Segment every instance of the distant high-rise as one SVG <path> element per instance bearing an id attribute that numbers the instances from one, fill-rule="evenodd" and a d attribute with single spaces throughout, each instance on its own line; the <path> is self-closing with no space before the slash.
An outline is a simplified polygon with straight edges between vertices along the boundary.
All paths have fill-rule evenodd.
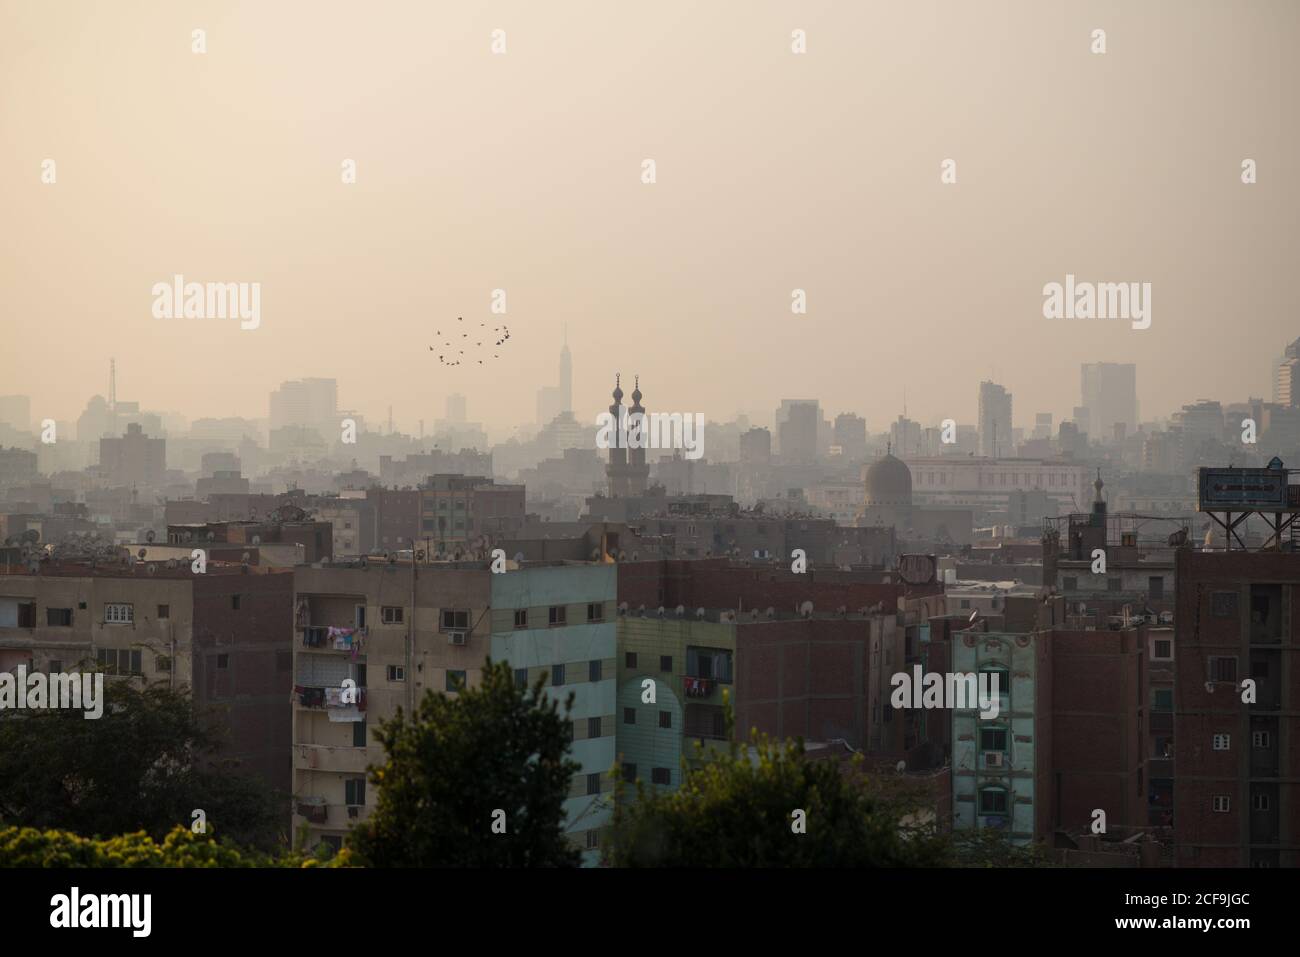
<path id="1" fill-rule="evenodd" d="M 821 420 L 819 401 L 814 400 L 783 400 L 776 414 L 777 438 L 780 456 L 787 462 L 811 463 L 816 460 L 818 445 L 818 433 Z"/>
<path id="2" fill-rule="evenodd" d="M 283 382 L 279 388 L 270 394 L 269 405 L 270 419 L 269 426 L 271 430 L 294 426 L 313 429 L 327 439 L 339 432 L 337 380 L 324 378 L 307 378 L 307 379 Z"/>
<path id="3" fill-rule="evenodd" d="M 1035 440 L 1044 439 L 1051 439 L 1053 432 L 1053 415 L 1049 412 L 1038 412 L 1035 418 L 1035 425 L 1032 436 Z"/>
<path id="4" fill-rule="evenodd" d="M 1081 364 L 1081 407 L 1087 409 L 1086 431 L 1095 439 L 1106 441 L 1116 434 L 1115 425 L 1123 423 L 1125 433 L 1133 433 L 1137 430 L 1138 416 L 1136 385 L 1136 365 L 1131 363 L 1114 363 L 1101 362 Z"/>
<path id="5" fill-rule="evenodd" d="M 771 433 L 765 428 L 753 428 L 740 434 L 739 440 L 739 456 L 742 464 L 767 464 L 771 457 Z"/>
<path id="6" fill-rule="evenodd" d="M 978 410 L 978 424 L 981 456 L 994 458 L 1011 455 L 1013 450 L 1012 431 L 1012 395 L 1003 386 L 987 380 L 980 383 Z"/>
<path id="7" fill-rule="evenodd" d="M 557 416 L 572 412 L 572 365 L 570 352 L 567 343 L 567 330 L 566 330 L 559 361 L 559 375 L 558 386 L 543 386 L 537 393 L 537 425 L 544 426 L 550 424 Z"/>
<path id="8" fill-rule="evenodd" d="M 842 413 L 836 417 L 834 424 L 834 444 L 839 446 L 843 457 L 850 460 L 864 460 L 866 456 L 866 423 L 863 418 L 851 413 Z"/>
<path id="9" fill-rule="evenodd" d="M 1297 339 L 1287 347 L 1283 358 L 1277 366 L 1274 387 L 1274 403 L 1292 408 L 1300 405 L 1300 339 Z"/>
<path id="10" fill-rule="evenodd" d="M 0 397 L 0 424 L 7 424 L 18 430 L 27 431 L 31 426 L 31 419 L 30 398 L 25 395 L 7 395 Z"/>
<path id="11" fill-rule="evenodd" d="M 467 416 L 467 407 L 465 395 L 456 393 L 448 396 L 446 402 L 446 418 L 449 423 L 465 423 Z"/>

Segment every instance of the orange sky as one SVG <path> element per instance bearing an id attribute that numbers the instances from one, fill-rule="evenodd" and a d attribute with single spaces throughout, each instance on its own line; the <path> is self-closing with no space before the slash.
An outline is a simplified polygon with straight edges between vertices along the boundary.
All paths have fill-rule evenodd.
<path id="1" fill-rule="evenodd" d="M 852 409 L 880 430 L 907 404 L 913 419 L 973 421 L 979 380 L 993 375 L 1014 393 L 1016 425 L 1078 404 L 1080 361 L 1137 361 L 1144 418 L 1202 397 L 1268 396 L 1268 362 L 1300 333 L 1295 282 L 1300 216 L 1300 4 L 1292 2 L 738 2 L 262 2 L 0 3 L 0 393 L 30 393 L 35 417 L 73 418 L 106 383 L 109 356 L 117 357 L 120 397 L 189 415 L 266 416 L 268 392 L 285 378 L 336 376 L 342 404 L 410 430 L 441 415 L 447 393 L 465 393 L 471 417 L 499 427 L 534 417 L 536 388 L 553 382 L 561 329 L 567 322 L 575 370 L 574 402 L 593 417 L 606 404 L 614 370 L 641 374 L 647 406 L 728 419 L 739 409 L 768 415 L 783 397 L 819 397 L 830 414 Z M 1083 280 L 1152 282 L 1153 326 L 1044 320 L 1041 288 L 1069 272 Z M 150 288 L 178 272 L 195 281 L 261 282 L 261 326 L 152 318 Z M 491 365 L 445 370 L 428 351 L 433 329 L 456 318 L 509 324 L 513 339 Z M 790 314 L 793 288 L 808 290 L 808 315 Z M 508 290 L 507 316 L 487 311 L 496 287 Z M 957 160 L 957 185 L 940 185 L 939 163 Z M 1258 161 L 1258 184 L 1239 183 L 1244 157 Z M 1107 29 L 1107 54 L 1090 54 L 1090 31 Z M 358 183 L 339 182 L 343 159 L 357 160 Z M 656 160 L 658 183 L 640 183 L 642 159 Z M 207 54 L 191 53 L 192 29 L 207 30 Z M 807 54 L 789 52 L 794 28 L 807 31 Z M 57 161 L 57 184 L 40 183 L 45 158 Z M 491 54 L 494 28 L 506 30 L 507 54 Z"/>

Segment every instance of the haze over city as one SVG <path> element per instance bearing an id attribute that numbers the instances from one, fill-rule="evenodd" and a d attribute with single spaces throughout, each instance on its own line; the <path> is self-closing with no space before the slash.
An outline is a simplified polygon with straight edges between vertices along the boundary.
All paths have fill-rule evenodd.
<path id="1" fill-rule="evenodd" d="M 1142 413 L 1157 418 L 1208 394 L 1259 396 L 1298 305 L 1291 272 L 1300 199 L 1300 65 L 1287 51 L 1300 11 L 1293 3 L 783 5 L 656 3 L 654 17 L 600 3 L 570 2 L 561 17 L 534 3 L 468 5 L 386 4 L 384 15 L 359 17 L 355 4 L 135 5 L 130 17 L 109 6 L 3 4 L 0 209 L 0 301 L 18 338 L 0 356 L 4 390 L 32 395 L 41 418 L 73 419 L 91 390 L 103 393 L 111 355 L 143 405 L 197 416 L 262 416 L 266 394 L 285 378 L 337 377 L 343 404 L 411 432 L 457 391 L 496 434 L 518 423 L 519 383 L 545 383 L 566 324 L 581 409 L 600 410 L 612 372 L 640 373 L 657 402 L 722 420 L 773 408 L 783 396 L 817 393 L 827 409 L 856 411 L 878 430 L 903 410 L 924 423 L 974 417 L 974 384 L 990 377 L 1014 390 L 1019 407 L 1068 416 L 1079 361 L 1138 362 Z M 197 281 L 262 283 L 261 327 L 153 319 L 149 289 L 177 272 Z M 1153 283 L 1153 325 L 1043 319 L 1041 287 L 1070 273 L 1093 280 Z M 434 329 L 454 319 L 508 321 L 516 339 L 491 369 L 442 368 L 428 352 Z M 188 35 L 200 13 L 209 47 L 201 58 L 168 37 Z M 1072 40 L 1099 25 L 1111 36 L 1105 57 Z M 789 55 L 792 15 L 809 38 L 807 56 Z M 508 25 L 508 55 L 492 55 L 490 31 Z M 505 317 L 488 312 L 496 288 L 509 294 Z M 957 184 L 940 184 L 940 162 L 957 161 Z M 1258 162 L 1258 182 L 1242 186 L 1240 162 Z M 57 161 L 57 186 L 41 183 L 40 163 Z M 793 289 L 807 291 L 807 315 L 791 314 Z M 356 183 L 339 183 L 343 160 L 356 161 Z M 658 164 L 653 186 L 639 179 L 644 158 Z"/>

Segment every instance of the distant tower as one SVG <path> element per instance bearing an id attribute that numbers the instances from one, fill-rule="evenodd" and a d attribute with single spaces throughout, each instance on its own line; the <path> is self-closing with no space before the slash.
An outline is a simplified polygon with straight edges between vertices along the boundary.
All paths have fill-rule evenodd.
<path id="1" fill-rule="evenodd" d="M 558 388 L 559 392 L 559 413 L 572 413 L 572 370 L 571 357 L 567 342 L 567 323 L 564 328 L 564 337 L 562 349 L 560 355 L 559 378 Z"/>
<path id="2" fill-rule="evenodd" d="M 614 425 L 609 450 L 609 459 L 606 470 L 610 497 L 626 497 L 629 489 L 628 464 L 628 450 L 622 445 L 624 437 L 621 432 L 622 418 L 621 420 L 623 391 L 621 390 L 620 375 L 616 373 L 616 385 L 612 395 L 614 401 L 607 409 L 613 418 Z"/>
<path id="3" fill-rule="evenodd" d="M 645 494 L 648 482 L 649 468 L 646 461 L 645 441 L 643 437 L 640 448 L 631 448 L 628 453 L 628 466 L 629 494 L 633 496 L 641 496 Z M 629 415 L 638 414 L 644 416 L 645 410 L 641 403 L 642 394 L 639 388 L 639 375 L 634 378 L 634 390 L 631 396 L 633 403 Z M 642 437 L 646 435 L 646 427 L 643 423 L 641 430 Z"/>

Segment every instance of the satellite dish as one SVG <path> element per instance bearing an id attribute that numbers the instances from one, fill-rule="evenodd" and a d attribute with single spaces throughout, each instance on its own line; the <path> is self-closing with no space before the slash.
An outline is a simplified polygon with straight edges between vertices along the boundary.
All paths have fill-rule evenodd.
<path id="1" fill-rule="evenodd" d="M 662 618 L 664 615 L 665 609 L 662 605 L 658 607 L 657 612 L 658 617 Z"/>
<path id="2" fill-rule="evenodd" d="M 1205 686 L 1206 692 L 1213 693 L 1215 689 L 1215 684 L 1211 681 L 1206 681 Z"/>
<path id="3" fill-rule="evenodd" d="M 704 607 L 698 607 L 696 610 L 696 615 L 697 619 L 703 619 L 706 613 Z"/>
<path id="4" fill-rule="evenodd" d="M 147 564 L 147 571 L 149 575 L 154 575 L 156 571 L 156 564 L 151 562 Z"/>
<path id="5" fill-rule="evenodd" d="M 906 761 L 900 760 L 896 766 L 896 771 L 901 774 L 905 772 L 906 768 Z"/>
<path id="6" fill-rule="evenodd" d="M 522 563 L 525 560 L 524 553 L 521 551 L 516 553 L 514 557 L 514 561 Z M 624 603 L 624 611 L 626 606 Z"/>
<path id="7" fill-rule="evenodd" d="M 618 615 L 626 615 L 628 608 L 628 602 L 621 602 L 618 606 Z"/>
<path id="8" fill-rule="evenodd" d="M 768 620 L 774 619 L 775 615 L 775 611 L 774 607 L 770 606 L 765 610 L 765 615 Z"/>
<path id="9" fill-rule="evenodd" d="M 169 569 L 175 569 L 177 566 L 175 559 L 168 559 L 165 566 Z"/>
<path id="10" fill-rule="evenodd" d="M 246 564 L 250 561 L 251 556 L 250 552 L 246 551 L 242 553 L 242 562 Z"/>
<path id="11" fill-rule="evenodd" d="M 425 557 L 425 551 L 421 549 L 416 552 L 416 556 L 417 560 L 423 561 Z"/>
<path id="12" fill-rule="evenodd" d="M 148 530 L 145 536 L 147 543 L 153 543 L 155 539 L 155 532 L 152 530 Z"/>
<path id="13" fill-rule="evenodd" d="M 144 559 L 147 555 L 147 550 L 144 548 L 140 548 L 137 553 L 138 559 Z"/>
<path id="14" fill-rule="evenodd" d="M 210 531 L 209 531 L 206 536 L 207 541 L 210 543 L 215 541 L 215 533 Z"/>
<path id="15" fill-rule="evenodd" d="M 800 606 L 799 610 L 802 617 L 807 618 L 811 617 L 813 610 L 813 603 L 810 601 L 804 601 Z"/>
<path id="16" fill-rule="evenodd" d="M 684 605 L 679 604 L 676 608 L 676 613 L 679 617 L 683 617 L 686 610 Z"/>

